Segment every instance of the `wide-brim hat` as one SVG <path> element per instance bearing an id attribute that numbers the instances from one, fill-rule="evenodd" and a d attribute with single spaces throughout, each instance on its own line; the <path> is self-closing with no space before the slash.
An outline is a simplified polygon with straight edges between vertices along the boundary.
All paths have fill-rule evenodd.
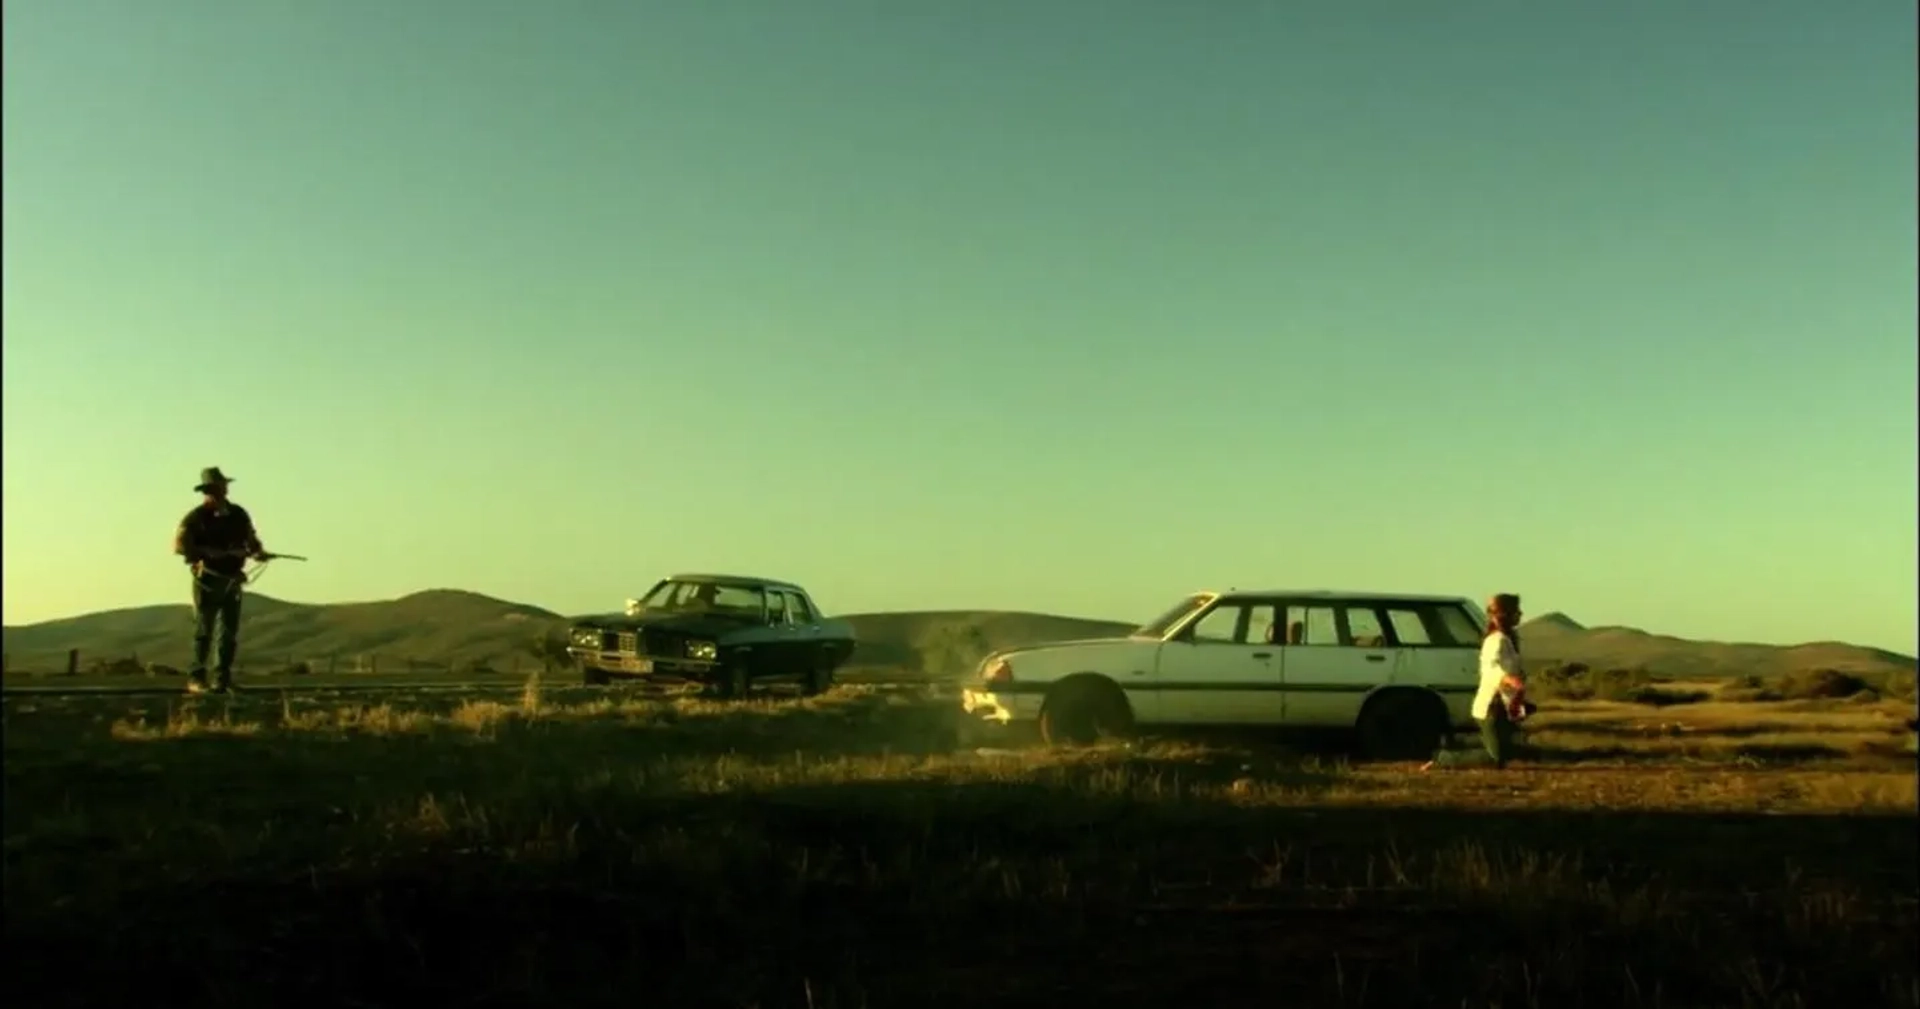
<path id="1" fill-rule="evenodd" d="M 199 483 L 194 487 L 194 491 L 204 493 L 212 487 L 229 485 L 233 480 L 222 472 L 218 466 L 206 468 L 202 470 Z"/>

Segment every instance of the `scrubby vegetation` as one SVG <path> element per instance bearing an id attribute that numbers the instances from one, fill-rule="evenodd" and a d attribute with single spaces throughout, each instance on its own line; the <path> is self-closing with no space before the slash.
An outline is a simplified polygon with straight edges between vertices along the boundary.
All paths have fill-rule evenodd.
<path id="1" fill-rule="evenodd" d="M 543 685 L 538 680 L 486 697 L 395 693 L 384 697 L 8 698 L 5 713 L 6 926 L 11 965 L 0 985 L 15 1004 L 216 1004 L 813 1006 L 1297 1004 L 1359 1006 L 1915 1005 L 1916 776 L 1901 705 L 1833 700 L 1656 708 L 1633 703 L 1558 700 L 1528 725 L 1526 759 L 1508 771 L 1419 772 L 1253 740 L 1163 739 L 1064 752 L 963 735 L 951 700 L 915 690 L 842 688 L 819 699 L 726 704 Z"/>

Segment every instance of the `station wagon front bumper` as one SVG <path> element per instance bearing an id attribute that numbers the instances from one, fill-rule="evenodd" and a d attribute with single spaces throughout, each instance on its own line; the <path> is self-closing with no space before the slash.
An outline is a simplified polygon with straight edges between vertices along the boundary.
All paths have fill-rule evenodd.
<path id="1" fill-rule="evenodd" d="M 965 714 L 980 721 L 1004 724 L 1021 721 L 1037 720 L 1043 699 L 1042 695 L 1031 693 L 996 693 L 990 690 L 968 688 L 962 691 L 962 707 Z"/>

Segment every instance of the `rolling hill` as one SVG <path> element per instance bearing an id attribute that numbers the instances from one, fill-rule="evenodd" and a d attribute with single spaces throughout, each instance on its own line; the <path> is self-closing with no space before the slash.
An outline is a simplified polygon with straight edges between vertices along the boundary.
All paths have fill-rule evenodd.
<path id="1" fill-rule="evenodd" d="M 322 666 L 330 655 L 350 669 L 356 656 L 378 653 L 382 670 L 401 671 L 409 658 L 439 666 L 485 662 L 500 668 L 529 653 L 538 638 L 560 632 L 570 619 L 552 611 L 463 591 L 442 589 L 415 593 L 395 600 L 342 604 L 306 604 L 250 595 L 243 621 L 242 662 L 277 667 L 293 659 Z M 1578 661 L 1596 668 L 1639 668 L 1667 678 L 1704 679 L 1743 675 L 1767 676 L 1823 668 L 1866 676 L 1915 671 L 1914 657 L 1832 641 L 1789 646 L 1694 641 L 1622 627 L 1587 627 L 1561 613 L 1549 613 L 1523 624 L 1524 651 L 1532 661 Z M 1027 644 L 1124 634 L 1133 624 L 1022 612 L 981 611 L 869 612 L 845 616 L 861 640 L 851 665 L 941 676 L 961 673 L 991 650 Z M 49 672 L 64 668 L 67 649 L 81 648 L 83 667 L 99 659 L 132 657 L 182 666 L 189 653 L 190 615 L 184 604 L 116 610 L 4 629 L 4 649 L 11 669 Z"/>
<path id="2" fill-rule="evenodd" d="M 529 647 L 542 636 L 562 632 L 571 618 L 539 608 L 457 590 L 431 590 L 388 601 L 342 604 L 302 604 L 255 594 L 248 597 L 242 620 L 242 662 L 276 667 L 302 660 L 319 668 L 333 655 L 348 670 L 358 656 L 378 654 L 382 670 L 401 670 L 409 658 L 444 666 L 486 662 L 499 669 L 533 650 Z M 861 642 L 851 664 L 860 667 L 884 667 L 934 675 L 956 673 L 993 649 L 1040 642 L 1125 633 L 1135 625 L 1019 612 L 952 611 L 855 614 L 846 616 Z M 68 649 L 81 648 L 83 668 L 100 659 L 133 658 L 182 667 L 190 655 L 191 613 L 184 603 L 109 611 L 3 629 L 9 668 L 30 671 L 63 670 Z"/>
<path id="3" fill-rule="evenodd" d="M 1689 640 L 1620 626 L 1585 627 L 1561 613 L 1551 613 L 1521 624 L 1522 651 L 1531 661 L 1579 662 L 1596 669 L 1642 669 L 1657 676 L 1675 679 L 1713 679 L 1744 675 L 1771 677 L 1791 672 L 1827 669 L 1873 678 L 1891 672 L 1914 672 L 1917 659 L 1885 650 L 1836 642 L 1817 642 L 1786 646 Z"/>
<path id="4" fill-rule="evenodd" d="M 355 656 L 374 653 L 397 662 L 411 656 L 444 664 L 498 659 L 529 651 L 528 645 L 544 632 L 565 625 L 565 618 L 549 611 L 459 590 L 430 590 L 387 601 L 335 604 L 303 604 L 251 593 L 246 600 L 242 618 L 241 661 L 279 665 L 291 660 L 314 662 L 338 655 L 349 666 Z M 68 648 L 81 648 L 83 667 L 95 659 L 137 656 L 140 660 L 183 666 L 190 655 L 191 611 L 185 603 L 109 611 L 4 629 L 4 647 L 11 668 L 63 669 Z"/>

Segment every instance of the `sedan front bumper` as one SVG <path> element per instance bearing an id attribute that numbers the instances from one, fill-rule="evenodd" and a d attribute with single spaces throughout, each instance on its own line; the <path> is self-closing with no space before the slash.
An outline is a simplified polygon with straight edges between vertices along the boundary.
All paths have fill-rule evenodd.
<path id="1" fill-rule="evenodd" d="M 705 679 L 718 663 L 710 661 L 643 655 L 631 652 L 595 650 L 570 647 L 566 651 L 581 667 L 629 677 L 657 677 L 665 679 Z"/>

